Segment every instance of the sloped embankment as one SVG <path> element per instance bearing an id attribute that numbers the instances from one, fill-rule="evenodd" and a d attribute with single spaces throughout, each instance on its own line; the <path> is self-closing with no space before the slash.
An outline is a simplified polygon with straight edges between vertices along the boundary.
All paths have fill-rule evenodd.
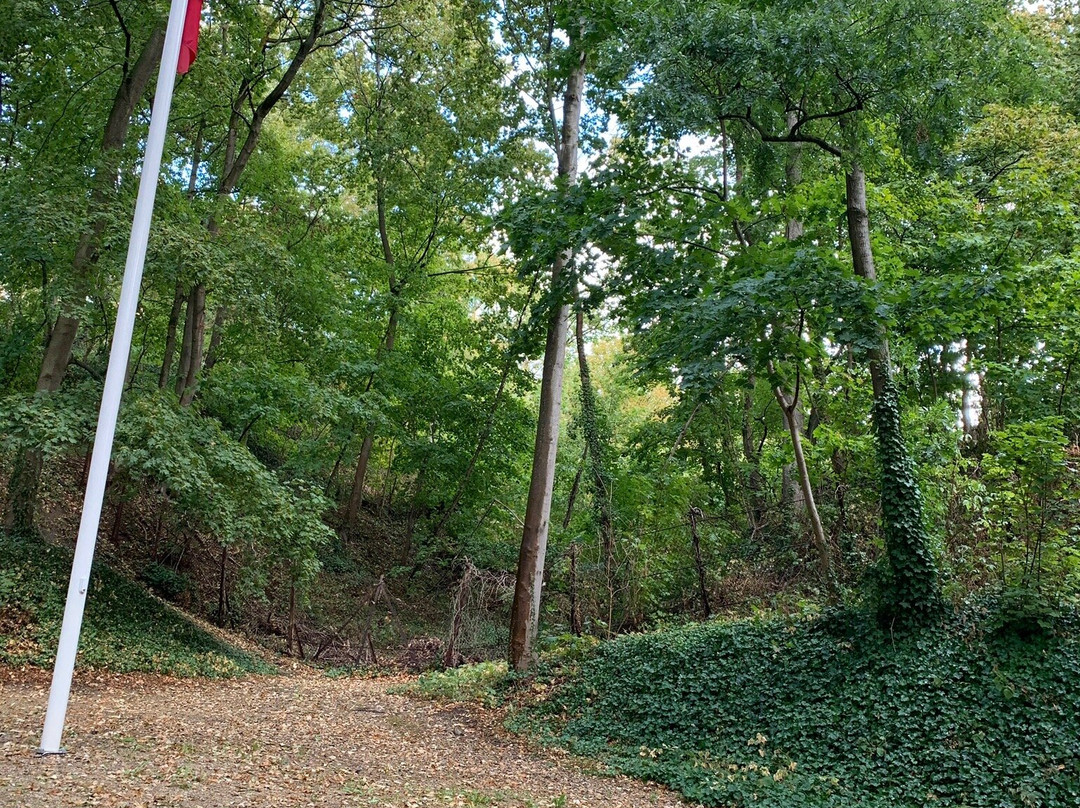
<path id="1" fill-rule="evenodd" d="M 525 710 L 522 721 L 578 753 L 602 759 L 619 771 L 665 783 L 705 805 L 806 806 L 1080 806 L 1080 638 L 1074 624 L 1046 630 L 1032 623 L 1008 626 L 984 614 L 981 627 L 957 618 L 949 625 L 900 637 L 878 629 L 869 617 L 849 615 L 818 620 L 719 622 L 605 642 L 543 702 Z"/>
<path id="2" fill-rule="evenodd" d="M 258 657 L 231 645 L 100 562 L 96 562 L 91 579 L 77 665 L 119 672 L 149 672 L 180 676 L 228 677 L 257 672 L 270 672 L 274 669 Z M 73 556 L 69 550 L 41 542 L 0 537 L 0 663 L 48 667 L 53 663 Z"/>

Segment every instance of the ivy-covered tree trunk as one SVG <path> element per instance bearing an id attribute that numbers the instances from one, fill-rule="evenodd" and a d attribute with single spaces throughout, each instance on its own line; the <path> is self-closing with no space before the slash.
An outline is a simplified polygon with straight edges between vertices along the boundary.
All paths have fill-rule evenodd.
<path id="1" fill-rule="evenodd" d="M 931 616 L 940 606 L 940 583 L 923 518 L 921 500 L 914 468 L 903 439 L 898 394 L 891 376 L 888 340 L 882 328 L 877 326 L 877 345 L 869 351 L 869 364 L 874 396 L 872 416 L 881 467 L 883 528 L 891 579 L 885 594 L 887 612 L 901 622 L 918 622 Z M 871 244 L 865 174 L 862 166 L 855 162 L 846 175 L 846 200 L 849 238 L 854 270 L 857 275 L 869 281 L 877 280 Z"/>
<path id="2" fill-rule="evenodd" d="M 562 390 L 569 319 L 569 304 L 557 304 L 553 310 L 549 324 L 543 366 L 539 415 L 523 534 L 519 554 L 511 621 L 509 664 L 513 670 L 526 671 L 533 663 L 533 647 L 538 628 L 558 440 Z M 576 35 L 571 35 L 570 50 L 577 53 L 577 61 L 567 78 L 558 155 L 558 175 L 569 184 L 576 182 L 578 170 L 578 149 L 581 106 L 585 77 L 585 53 L 579 49 Z M 552 268 L 552 291 L 557 295 L 570 257 L 565 251 L 556 260 Z"/>

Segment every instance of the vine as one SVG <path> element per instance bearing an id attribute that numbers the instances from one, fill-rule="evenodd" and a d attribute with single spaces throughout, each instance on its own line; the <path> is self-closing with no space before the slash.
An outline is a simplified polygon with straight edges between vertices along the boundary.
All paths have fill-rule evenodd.
<path id="1" fill-rule="evenodd" d="M 890 573 L 883 588 L 883 616 L 900 623 L 925 622 L 939 611 L 942 605 L 939 577 L 923 518 L 922 507 L 914 466 L 902 437 L 898 391 L 890 378 L 874 405 L 873 418 L 877 439 L 882 485 L 881 500 L 884 536 Z"/>

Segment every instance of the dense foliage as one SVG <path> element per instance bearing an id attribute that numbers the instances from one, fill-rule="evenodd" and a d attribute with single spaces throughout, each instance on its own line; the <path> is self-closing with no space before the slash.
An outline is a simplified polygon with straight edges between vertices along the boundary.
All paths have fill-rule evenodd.
<path id="1" fill-rule="evenodd" d="M 99 546 L 103 553 L 169 597 L 221 622 L 253 626 L 296 654 L 329 652 L 353 657 L 379 624 L 373 597 L 390 613 L 408 592 L 408 633 L 389 615 L 385 634 L 446 633 L 454 607 L 474 634 L 503 637 L 511 578 L 525 521 L 542 364 L 545 331 L 561 311 L 575 323 L 563 402 L 550 501 L 542 632 L 607 636 L 664 622 L 812 603 L 872 606 L 882 627 L 934 622 L 974 593 L 1050 601 L 1072 598 L 1080 585 L 1080 259 L 1080 108 L 1076 105 L 1076 9 L 947 0 L 710 0 L 701 4 L 432 2 L 207 0 L 198 61 L 177 86 Z M 109 344 L 167 2 L 16 2 L 0 40 L 0 475 L 8 532 L 70 545 Z M 555 154 L 581 137 L 580 172 Z M 561 118 L 583 91 L 580 133 Z"/>
<path id="2" fill-rule="evenodd" d="M 287 653 L 345 664 L 378 663 L 391 645 L 417 665 L 502 656 L 509 630 L 514 668 L 530 667 L 532 639 L 576 634 L 558 692 L 530 714 L 555 721 L 561 742 L 714 805 L 1075 805 L 1080 799 L 1076 598 L 1080 588 L 1080 19 L 1074 5 L 975 0 L 706 0 L 690 3 L 462 0 L 206 0 L 197 62 L 177 84 L 98 551 L 141 585 L 98 567 L 81 660 L 95 666 L 225 675 L 259 667 L 178 620 L 139 586 L 220 623 L 248 628 Z M 0 47 L 0 661 L 48 664 L 93 436 L 164 31 L 165 0 L 8 2 Z M 495 698 L 505 684 L 500 668 L 471 669 L 469 686 Z M 423 680 L 433 695 L 465 686 L 453 676 Z"/>
<path id="3" fill-rule="evenodd" d="M 599 645 L 582 663 L 559 666 L 556 691 L 514 719 L 581 754 L 599 757 L 617 770 L 663 782 L 705 805 L 820 806 L 1068 806 L 1080 799 L 1077 680 L 1080 662 L 1075 616 L 1063 622 L 1003 604 L 981 604 L 947 625 L 896 636 L 877 628 L 865 613 L 714 623 L 623 638 Z"/>

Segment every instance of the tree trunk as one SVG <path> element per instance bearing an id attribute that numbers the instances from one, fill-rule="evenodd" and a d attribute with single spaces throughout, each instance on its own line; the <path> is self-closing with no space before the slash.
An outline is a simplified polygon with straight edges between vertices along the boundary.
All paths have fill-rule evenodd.
<path id="1" fill-rule="evenodd" d="M 188 303 L 188 311 L 191 328 L 185 330 L 185 337 L 190 336 L 190 343 L 187 350 L 188 361 L 186 371 L 183 380 L 183 387 L 180 394 L 180 405 L 187 408 L 192 402 L 197 389 L 197 383 L 200 370 L 205 332 L 205 313 L 206 287 L 201 283 L 196 283 L 192 288 Z"/>
<path id="2" fill-rule="evenodd" d="M 179 399 L 184 393 L 187 379 L 191 368 L 193 337 L 193 333 L 195 326 L 194 316 L 195 312 L 190 300 L 190 291 L 184 294 L 186 303 L 185 310 L 184 330 L 182 335 L 180 355 L 175 386 L 175 393 Z"/>
<path id="3" fill-rule="evenodd" d="M 450 632 L 443 662 L 445 668 L 453 668 L 458 666 L 458 659 L 461 655 L 458 651 L 458 643 L 463 626 L 471 582 L 475 568 L 471 562 L 466 561 L 466 567 L 458 587 L 454 604 Z"/>
<path id="4" fill-rule="evenodd" d="M 605 466 L 605 448 L 600 424 L 599 415 L 585 348 L 584 331 L 584 315 L 579 305 L 576 312 L 575 325 L 575 337 L 580 381 L 581 417 L 589 462 L 589 468 L 592 487 L 594 512 L 597 519 L 604 559 L 606 583 L 611 594 L 614 590 L 614 523 L 611 511 L 610 494 Z"/>
<path id="5" fill-rule="evenodd" d="M 846 175 L 846 212 L 848 223 L 849 242 L 855 274 L 869 281 L 877 280 L 870 233 L 865 174 L 861 166 L 856 163 Z M 883 328 L 875 326 L 877 334 L 876 345 L 867 351 L 870 360 L 869 365 L 875 400 L 880 397 L 891 375 L 888 341 Z"/>
<path id="6" fill-rule="evenodd" d="M 383 343 L 377 352 L 375 370 L 370 374 L 364 392 L 370 391 L 374 384 L 380 361 L 394 349 L 398 319 L 399 299 L 403 291 L 403 286 L 398 281 L 395 270 L 395 261 L 390 242 L 386 216 L 386 201 L 381 179 L 377 184 L 376 199 L 378 227 L 384 260 L 389 268 L 389 289 L 391 297 L 391 311 Z M 374 438 L 373 425 L 369 423 L 365 428 L 365 436 L 357 462 L 346 517 L 346 533 L 350 533 L 354 530 L 362 502 L 364 486 Z"/>
<path id="7" fill-rule="evenodd" d="M 227 563 L 227 547 L 223 544 L 221 556 L 219 575 L 219 598 L 217 619 L 217 623 L 220 627 L 224 627 L 226 623 L 227 607 L 226 581 Z"/>
<path id="8" fill-rule="evenodd" d="M 183 285 L 179 277 L 182 267 L 182 260 L 177 267 L 177 278 L 172 309 L 168 323 L 162 364 L 159 376 L 159 389 L 163 390 L 167 387 L 172 367 L 173 356 L 176 348 L 176 333 L 186 298 Z M 203 147 L 203 124 L 200 123 L 192 151 L 192 166 L 188 182 L 187 195 L 189 199 L 194 199 L 197 189 L 198 170 L 201 164 Z M 181 377 L 186 377 L 186 366 L 180 370 Z"/>
<path id="9" fill-rule="evenodd" d="M 142 96 L 160 60 L 164 41 L 164 29 L 156 29 L 150 36 L 131 70 L 122 78 L 103 133 L 101 166 L 95 171 L 90 203 L 91 225 L 80 237 L 72 263 L 73 291 L 71 306 L 65 305 L 52 330 L 43 358 L 36 389 L 40 392 L 55 392 L 62 384 L 80 323 L 76 309 L 84 303 L 91 290 L 89 277 L 108 223 L 108 217 L 104 207 L 117 179 L 117 154 L 124 144 L 135 108 Z"/>
<path id="10" fill-rule="evenodd" d="M 203 368 L 204 372 L 209 373 L 217 362 L 219 358 L 220 348 L 223 337 L 228 310 L 226 306 L 222 305 L 217 308 L 212 328 L 211 338 Z"/>
<path id="11" fill-rule="evenodd" d="M 569 312 L 568 304 L 558 303 L 549 322 L 542 376 L 539 414 L 531 477 L 518 564 L 511 620 L 509 663 L 513 670 L 526 671 L 533 663 L 533 646 L 538 630 L 544 569 L 556 459 Z M 559 147 L 558 174 L 570 184 L 576 183 L 580 114 L 585 75 L 585 53 L 581 50 L 576 64 L 568 77 L 563 105 L 563 118 Z M 552 292 L 559 297 L 565 268 L 570 256 L 565 251 L 556 260 L 552 268 Z M 572 52 L 579 49 L 578 36 L 572 32 L 570 46 Z"/>
<path id="12" fill-rule="evenodd" d="M 360 508 L 362 504 L 364 482 L 373 445 L 373 435 L 369 428 L 364 437 L 354 473 L 354 477 L 347 511 L 346 524 L 348 531 L 352 532 L 356 526 Z"/>
<path id="13" fill-rule="evenodd" d="M 913 465 L 903 440 L 898 396 L 891 377 L 888 340 L 881 324 L 873 324 L 877 335 L 876 345 L 867 351 L 874 396 L 872 419 L 876 434 L 882 471 L 882 505 L 885 541 L 892 577 L 887 598 L 899 619 L 924 618 L 940 606 L 940 583 L 923 520 L 921 500 Z M 860 164 L 854 163 L 846 176 L 846 200 L 849 240 L 855 274 L 869 281 L 876 281 L 876 276 L 870 234 L 865 174 Z"/>
<path id="14" fill-rule="evenodd" d="M 765 513 L 765 501 L 764 497 L 765 481 L 760 469 L 760 451 L 756 445 L 753 429 L 753 393 L 756 380 L 752 374 L 747 377 L 747 386 L 744 391 L 741 419 L 741 434 L 744 460 L 749 469 L 746 481 L 748 508 L 747 518 L 752 532 L 756 533 L 761 527 Z"/>
<path id="15" fill-rule="evenodd" d="M 789 196 L 798 186 L 802 180 L 802 160 L 804 144 L 797 142 L 789 144 L 785 169 L 786 186 Z M 785 237 L 787 241 L 794 241 L 803 236 L 804 232 L 803 222 L 789 211 L 786 222 Z M 787 112 L 786 121 L 789 132 L 793 132 L 797 124 L 799 116 L 798 111 L 792 110 Z"/>
<path id="16" fill-rule="evenodd" d="M 695 567 L 698 577 L 699 591 L 702 602 L 704 620 L 710 619 L 712 615 L 711 606 L 708 595 L 706 571 L 701 550 L 700 538 L 697 526 L 698 520 L 704 516 L 700 508 L 691 507 L 688 514 L 688 518 L 690 523 Z"/>
<path id="17" fill-rule="evenodd" d="M 174 299 L 167 327 L 166 339 L 158 384 L 160 390 L 164 390 L 168 384 L 174 355 L 176 348 L 176 333 L 180 320 L 180 316 L 184 306 L 185 297 L 181 283 L 178 280 L 174 294 Z"/>
<path id="18" fill-rule="evenodd" d="M 813 540 L 818 557 L 819 572 L 829 594 L 833 600 L 838 594 L 835 573 L 830 550 L 816 504 L 803 449 L 802 440 L 801 420 L 795 417 L 798 406 L 798 398 L 787 395 L 780 386 L 776 386 L 773 393 L 782 410 L 791 439 L 795 457 L 795 464 L 799 477 L 799 482 L 804 499 L 805 511 L 811 524 Z"/>
<path id="19" fill-rule="evenodd" d="M 296 616 L 296 593 L 295 584 L 290 584 L 289 603 L 289 610 L 287 630 L 287 640 L 286 655 L 293 656 L 293 647 L 294 641 L 297 637 Z"/>
<path id="20" fill-rule="evenodd" d="M 312 10 L 310 31 L 298 41 L 297 48 L 280 79 L 258 104 L 254 104 L 253 83 L 245 77 L 235 100 L 226 140 L 226 152 L 217 191 L 219 200 L 230 196 L 236 188 L 258 144 L 266 119 L 287 92 L 306 60 L 316 48 L 322 35 L 329 4 L 329 0 L 317 0 Z M 197 383 L 204 361 L 202 348 L 205 331 L 205 287 L 200 281 L 191 289 L 191 300 L 197 303 L 195 311 L 189 301 L 189 316 L 192 339 L 186 367 L 182 368 L 177 383 L 181 406 L 190 406 L 197 391 Z M 213 237 L 218 233 L 218 223 L 213 215 L 207 220 L 207 229 Z M 239 140 L 239 126 L 246 123 L 247 133 L 239 149 L 235 147 Z M 250 117 L 240 114 L 249 104 L 251 108 Z"/>
<path id="21" fill-rule="evenodd" d="M 412 555 L 412 546 L 416 525 L 420 515 L 420 508 L 419 503 L 421 495 L 425 489 L 427 470 L 427 461 L 425 457 L 418 472 L 415 487 L 413 491 L 406 521 L 406 528 L 401 548 L 400 560 L 402 564 L 406 563 Z"/>
<path id="22" fill-rule="evenodd" d="M 72 262 L 73 295 L 69 301 L 61 301 L 61 312 L 49 330 L 36 385 L 38 394 L 57 392 L 63 381 L 80 324 L 77 308 L 84 304 L 90 290 L 90 275 L 108 223 L 106 201 L 117 181 L 118 155 L 129 130 L 132 116 L 160 60 L 164 41 L 164 29 L 154 29 L 134 65 L 122 78 L 103 132 L 101 163 L 95 171 L 89 207 L 91 225 L 80 236 Z M 34 519 L 43 461 L 42 453 L 36 449 L 25 449 L 16 456 L 13 474 L 9 482 L 8 511 L 5 515 L 5 524 L 14 532 L 27 535 L 35 533 Z"/>
<path id="23" fill-rule="evenodd" d="M 363 497 L 363 490 L 374 440 L 373 426 L 368 424 L 365 430 L 365 435 L 358 458 L 353 481 L 346 518 L 346 532 L 351 532 L 355 529 Z M 386 354 L 392 351 L 395 343 L 398 314 L 396 307 L 391 313 L 384 341 L 376 361 Z M 377 369 L 376 365 L 376 371 L 370 375 L 364 392 L 369 391 L 373 386 Z"/>
<path id="24" fill-rule="evenodd" d="M 569 553 L 569 573 L 570 623 L 571 633 L 578 637 L 582 634 L 582 623 L 578 585 L 577 564 L 581 547 L 575 542 L 571 546 Z"/>
<path id="25" fill-rule="evenodd" d="M 798 483 L 790 497 L 784 498 L 796 513 L 805 512 L 810 522 L 813 540 L 818 557 L 820 575 L 831 599 L 835 599 L 838 595 L 835 573 L 830 550 L 817 507 L 803 448 L 802 437 L 804 418 L 799 406 L 800 378 L 797 374 L 793 395 L 789 395 L 779 384 L 773 388 L 774 395 L 782 411 L 784 421 L 790 435 L 795 459 Z M 788 153 L 786 168 L 787 189 L 790 195 L 798 186 L 802 178 L 802 144 L 793 144 Z M 803 222 L 790 211 L 785 230 L 786 239 L 790 242 L 801 237 L 804 232 Z M 796 112 L 792 111 L 787 114 L 788 131 L 794 131 L 798 117 Z M 804 317 L 800 313 L 799 324 L 800 338 L 803 329 Z M 789 475 L 789 470 L 784 468 L 785 483 Z"/>
<path id="26" fill-rule="evenodd" d="M 380 495 L 380 513 L 385 517 L 390 513 L 391 505 L 391 501 L 396 485 L 396 477 L 393 466 L 394 454 L 396 447 L 396 441 L 392 439 L 390 445 L 388 452 L 388 460 L 386 469 L 384 473 L 383 486 Z"/>
<path id="27" fill-rule="evenodd" d="M 563 530 L 567 529 L 571 521 L 575 504 L 580 488 L 581 481 L 586 463 L 588 458 L 588 446 L 586 445 L 576 472 L 567 501 L 567 505 L 563 520 L 561 525 Z"/>
<path id="28" fill-rule="evenodd" d="M 115 546 L 119 544 L 120 536 L 123 525 L 124 509 L 125 503 L 123 499 L 117 501 L 115 508 L 113 525 L 110 534 L 110 542 Z"/>

